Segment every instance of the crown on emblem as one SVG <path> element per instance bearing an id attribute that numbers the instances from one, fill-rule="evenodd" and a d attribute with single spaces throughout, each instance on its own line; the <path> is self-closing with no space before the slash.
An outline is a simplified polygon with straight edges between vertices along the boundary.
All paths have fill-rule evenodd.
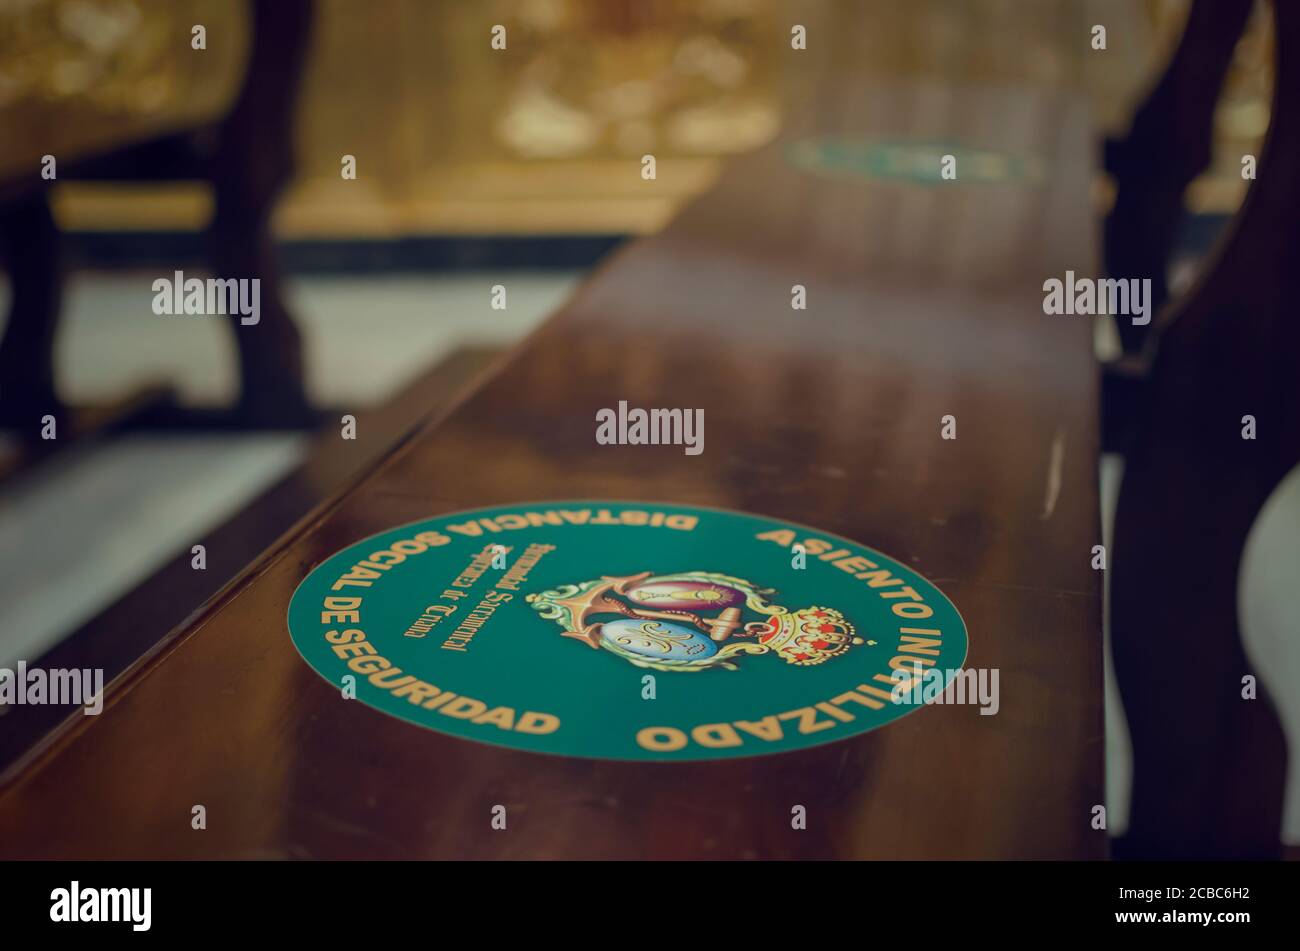
<path id="1" fill-rule="evenodd" d="M 848 651 L 851 646 L 863 644 L 863 639 L 855 636 L 855 629 L 842 613 L 834 609 L 815 606 L 779 615 L 772 615 L 765 624 L 749 625 L 760 644 L 784 658 L 787 663 L 803 666 L 817 665 Z"/>

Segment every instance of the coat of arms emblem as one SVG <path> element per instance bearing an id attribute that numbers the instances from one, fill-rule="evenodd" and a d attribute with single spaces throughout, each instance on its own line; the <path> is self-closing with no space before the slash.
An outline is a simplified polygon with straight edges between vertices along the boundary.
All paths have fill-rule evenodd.
<path id="1" fill-rule="evenodd" d="M 527 600 L 542 617 L 556 621 L 565 636 L 582 641 L 595 649 L 605 649 L 640 667 L 678 671 L 697 671 L 718 668 L 737 670 L 736 660 L 745 655 L 774 654 L 794 666 L 813 666 L 827 661 L 864 642 L 841 612 L 832 608 L 813 606 L 793 611 L 768 600 L 774 589 L 761 589 L 742 579 L 704 570 L 654 576 L 649 572 L 628 576 L 608 576 L 526 596 Z"/>

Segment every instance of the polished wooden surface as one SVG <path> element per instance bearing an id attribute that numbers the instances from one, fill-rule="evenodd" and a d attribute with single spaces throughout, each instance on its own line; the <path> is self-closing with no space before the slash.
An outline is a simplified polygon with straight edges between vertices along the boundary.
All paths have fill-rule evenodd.
<path id="1" fill-rule="evenodd" d="M 356 410 L 356 440 L 342 441 L 332 419 L 324 435 L 315 437 L 299 465 L 222 524 L 207 530 L 199 541 L 206 547 L 206 570 L 194 571 L 189 543 L 150 577 L 75 630 L 35 662 L 45 669 L 99 668 L 108 682 L 150 654 L 170 633 L 263 557 L 274 557 L 281 536 L 292 535 L 297 523 L 358 481 L 385 458 L 393 446 L 417 428 L 422 421 L 444 410 L 502 354 L 498 348 L 459 348 L 380 406 Z M 11 765 L 52 731 L 76 706 L 48 704 L 5 707 L 0 732 L 0 771 Z M 29 478 L 39 478 L 39 471 L 26 470 Z"/>
<path id="2" fill-rule="evenodd" d="M 1093 268 L 1095 231 L 1087 201 L 1092 152 L 1085 112 L 1072 100 L 1000 89 L 854 88 L 822 96 L 776 144 L 742 160 L 662 233 L 621 250 L 471 398 L 396 451 L 388 463 L 211 606 L 150 663 L 113 688 L 103 715 L 83 718 L 7 776 L 0 797 L 0 855 L 56 857 L 1103 857 L 1107 846 L 1090 813 L 1102 799 L 1101 583 L 1088 564 L 1098 537 L 1096 376 L 1089 319 L 1044 316 L 1042 281 Z M 479 505 L 571 497 L 639 498 L 736 508 L 815 525 L 884 550 L 930 577 L 952 598 L 970 628 L 969 666 L 1001 669 L 1001 712 L 982 717 L 975 706 L 934 706 L 859 738 L 795 753 L 714 763 L 668 764 L 596 762 L 515 752 L 445 737 L 345 701 L 298 657 L 283 622 L 291 592 L 313 566 L 341 547 L 395 524 Z M 798 171 L 786 160 L 786 145 L 814 134 L 956 142 L 1038 158 L 1041 177 L 1007 184 L 887 182 Z M 597 446 L 594 413 L 623 399 L 640 406 L 703 407 L 706 451 L 694 458 L 671 446 Z M 489 809 L 499 802 L 510 810 L 509 832 L 491 831 Z M 793 283 L 807 286 L 808 310 L 790 309 Z M 190 830 L 192 805 L 207 807 L 208 830 Z M 791 805 L 807 806 L 807 830 L 791 830 Z M 940 439 L 942 416 L 957 417 L 958 439 Z"/>

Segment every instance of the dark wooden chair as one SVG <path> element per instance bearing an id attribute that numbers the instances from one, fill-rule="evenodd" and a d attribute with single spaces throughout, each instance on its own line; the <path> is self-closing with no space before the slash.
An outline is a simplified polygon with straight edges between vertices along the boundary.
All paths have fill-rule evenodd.
<path id="1" fill-rule="evenodd" d="M 1140 274 L 1152 278 L 1153 310 L 1159 310 L 1168 299 L 1167 269 L 1184 215 L 1183 195 L 1190 183 L 1210 166 L 1214 109 L 1237 42 L 1245 28 L 1255 0 L 1199 0 L 1192 5 L 1182 38 L 1165 72 L 1135 116 L 1127 138 L 1106 142 L 1105 165 L 1117 184 L 1116 201 L 1105 223 L 1105 264 L 1112 275 Z M 1125 352 L 1139 352 L 1150 327 L 1126 323 L 1118 327 Z"/>
<path id="2" fill-rule="evenodd" d="M 225 116 L 183 132 L 113 144 L 111 150 L 78 157 L 59 169 L 61 179 L 134 180 L 204 179 L 212 184 L 216 209 L 209 229 L 211 269 L 217 277 L 261 279 L 261 320 L 253 326 L 231 321 L 236 335 L 243 383 L 233 422 L 239 425 L 299 426 L 314 420 L 303 387 L 300 336 L 283 301 L 270 227 L 272 206 L 293 172 L 293 113 L 309 37 L 313 0 L 255 0 L 251 4 L 251 47 L 240 90 Z M 54 388 L 53 352 L 62 288 L 61 238 L 50 209 L 50 186 L 36 165 L 0 180 L 0 251 L 7 260 L 12 286 L 11 311 L 0 353 L 0 422 L 30 436 L 39 431 L 44 414 L 63 419 L 72 416 Z M 73 432 L 84 429 L 85 413 L 70 421 Z"/>
<path id="3" fill-rule="evenodd" d="M 1194 290 L 1159 314 L 1142 349 L 1146 367 L 1138 402 L 1127 404 L 1132 425 L 1115 527 L 1112 585 L 1112 638 L 1115 664 L 1132 735 L 1134 771 L 1130 830 L 1114 851 L 1121 858 L 1261 858 L 1278 857 L 1286 765 L 1286 742 L 1263 681 L 1256 700 L 1243 699 L 1243 677 L 1260 675 L 1243 651 L 1238 620 L 1238 574 L 1248 533 L 1268 497 L 1300 459 L 1300 329 L 1288 285 L 1300 271 L 1300 244 L 1295 237 L 1300 208 L 1300 7 L 1274 3 L 1277 67 L 1271 124 L 1253 187 Z M 1109 250 L 1110 261 L 1144 277 L 1161 273 L 1172 239 L 1172 198 L 1206 156 L 1207 122 L 1225 63 L 1245 21 L 1250 3 L 1198 2 L 1170 73 L 1141 112 L 1119 168 L 1121 201 L 1107 233 L 1122 236 Z M 1155 169 L 1174 169 L 1172 178 L 1154 188 L 1151 208 L 1135 218 L 1132 205 Z M 1256 438 L 1242 438 L 1245 416 L 1255 418 Z M 1149 261 L 1132 252 L 1149 240 Z"/>

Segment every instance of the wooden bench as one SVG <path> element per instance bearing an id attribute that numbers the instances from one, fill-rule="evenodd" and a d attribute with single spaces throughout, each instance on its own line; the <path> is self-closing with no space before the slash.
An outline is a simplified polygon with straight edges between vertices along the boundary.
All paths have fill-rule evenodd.
<path id="1" fill-rule="evenodd" d="M 383 404 L 356 412 L 357 439 L 340 441 L 337 429 L 330 427 L 312 440 L 299 465 L 242 507 L 235 515 L 194 541 L 205 546 L 205 570 L 194 571 L 192 550 L 188 542 L 159 570 L 70 633 L 40 657 L 27 657 L 28 664 L 47 669 L 100 669 L 108 682 L 145 658 L 212 597 L 279 550 L 278 542 L 304 519 L 371 470 L 424 420 L 443 413 L 502 353 L 498 347 L 457 348 Z M 17 705 L 0 709 L 0 771 L 18 760 L 69 715 L 80 712 L 79 704 Z"/>
<path id="2" fill-rule="evenodd" d="M 1101 583 L 1089 560 L 1099 535 L 1097 376 L 1090 319 L 1045 316 L 1042 281 L 1094 268 L 1094 225 L 1088 204 L 1091 142 L 1085 111 L 1074 98 L 1007 89 L 823 88 L 776 143 L 740 161 L 663 232 L 622 249 L 473 396 L 398 448 L 387 462 L 186 624 L 154 656 L 111 685 L 104 714 L 76 718 L 0 778 L 0 853 L 7 857 L 624 857 L 1103 858 L 1107 837 L 1092 822 L 1103 795 Z M 688 764 L 600 762 L 513 752 L 412 727 L 346 702 L 302 662 L 284 626 L 289 597 L 311 567 L 342 547 L 397 524 L 476 506 L 554 498 L 636 498 L 732 508 L 817 526 L 889 552 L 934 580 L 954 601 L 970 630 L 968 666 L 1000 668 L 1005 688 L 996 717 L 960 706 L 934 707 L 853 739 L 783 755 Z M 706 452 L 688 457 L 679 446 L 600 446 L 594 439 L 595 412 L 625 399 L 633 405 L 703 407 L 707 420 Z M 893 150 L 890 168 L 934 171 L 937 143 L 948 143 L 990 180 L 918 182 L 844 164 L 863 145 Z M 506 837 L 464 820 L 496 801 L 525 810 Z M 790 829 L 790 802 L 802 803 L 817 820 L 798 833 Z M 206 804 L 209 830 L 190 834 L 191 804 Z M 793 284 L 807 287 L 807 310 L 791 309 Z M 956 417 L 957 439 L 941 439 L 942 417 Z"/>

